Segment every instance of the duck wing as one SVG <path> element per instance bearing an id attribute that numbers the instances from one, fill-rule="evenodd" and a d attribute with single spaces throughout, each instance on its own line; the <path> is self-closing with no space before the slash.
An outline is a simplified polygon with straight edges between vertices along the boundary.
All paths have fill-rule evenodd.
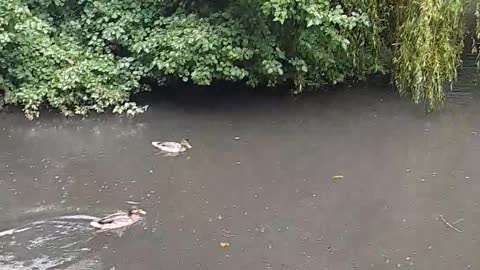
<path id="1" fill-rule="evenodd" d="M 180 143 L 174 142 L 152 142 L 152 145 L 157 148 L 164 151 L 177 151 L 182 148 L 182 145 Z"/>
<path id="2" fill-rule="evenodd" d="M 116 222 L 121 221 L 128 220 L 128 214 L 124 212 L 121 212 L 117 213 L 104 217 L 97 221 L 97 223 L 102 224 L 108 224 L 113 222 L 116 221 Z"/>

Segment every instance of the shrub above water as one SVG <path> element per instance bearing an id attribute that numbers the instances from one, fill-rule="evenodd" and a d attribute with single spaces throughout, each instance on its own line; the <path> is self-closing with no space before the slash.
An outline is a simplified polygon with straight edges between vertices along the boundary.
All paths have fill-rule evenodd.
<path id="1" fill-rule="evenodd" d="M 207 85 L 216 80 L 241 81 L 251 86 L 270 86 L 286 84 L 295 92 L 301 92 L 304 87 L 338 83 L 348 79 L 363 79 L 369 74 L 387 71 L 391 63 L 389 56 L 391 36 L 403 42 L 395 50 L 395 77 L 401 93 L 411 93 L 415 101 L 423 100 L 434 106 L 438 105 L 439 83 L 452 78 L 452 67 L 456 66 L 455 54 L 459 51 L 457 29 L 443 33 L 442 38 L 423 45 L 422 50 L 427 51 L 440 65 L 439 70 L 430 72 L 426 66 L 419 65 L 412 46 L 415 39 L 407 39 L 409 32 L 418 40 L 429 35 L 430 31 L 447 29 L 450 23 L 457 23 L 462 10 L 452 10 L 452 5 L 434 6 L 436 11 L 450 15 L 452 22 L 442 24 L 434 19 L 411 12 L 419 8 L 413 4 L 406 8 L 404 3 L 385 0 L 320 0 L 316 1 L 290 0 L 185 1 L 177 0 L 88 0 L 71 1 L 50 0 L 4 0 L 0 6 L 0 91 L 4 91 L 6 102 L 22 106 L 28 118 L 37 117 L 42 106 L 57 109 L 67 115 L 87 113 L 91 111 L 101 112 L 111 109 L 131 107 L 130 96 L 146 88 L 140 83 L 146 79 L 160 80 L 170 77 L 200 85 Z M 407 16 L 417 16 L 422 23 L 415 28 L 407 24 Z M 442 69 L 442 60 L 449 63 L 448 70 Z M 403 8 L 398 12 L 389 12 L 398 7 Z M 419 76 L 425 79 L 417 86 Z M 429 52 L 429 46 L 437 46 Z"/>

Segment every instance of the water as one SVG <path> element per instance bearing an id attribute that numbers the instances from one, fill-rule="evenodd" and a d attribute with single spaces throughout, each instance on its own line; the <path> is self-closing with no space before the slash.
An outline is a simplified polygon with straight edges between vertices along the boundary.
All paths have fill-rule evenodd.
<path id="1" fill-rule="evenodd" d="M 31 122 L 16 114 L 0 114 L 0 230 L 8 233 L 0 233 L 0 269 L 233 269 L 478 269 L 480 184 L 480 107 L 476 95 L 467 103 L 453 102 L 442 112 L 425 116 L 421 109 L 398 97 L 390 88 L 370 86 L 299 98 L 274 97 L 246 94 L 211 96 L 202 93 L 186 96 L 180 95 L 152 101 L 148 112 L 134 119 L 105 115 L 83 119 L 65 119 L 54 114 L 45 114 L 40 120 Z M 145 219 L 129 228 L 122 235 L 98 233 L 88 226 L 90 216 L 101 216 L 131 207 L 125 201 L 137 201 L 147 212 Z M 177 140 L 188 137 L 194 148 L 178 157 L 159 156 L 150 143 L 155 140 Z M 436 218 L 442 214 L 450 224 L 462 218 L 455 226 L 464 231 L 460 234 Z M 230 248 L 220 248 L 220 242 L 230 242 Z M 344 175 L 343 179 L 333 180 L 333 175 Z"/>
<path id="2" fill-rule="evenodd" d="M 11 229 L 0 232 L 0 247 L 2 251 L 0 258 L 0 265 L 1 269 L 50 269 L 61 267 L 64 269 L 69 265 L 74 265 L 78 260 L 82 260 L 93 249 L 88 247 L 90 241 L 95 237 L 91 229 L 87 223 L 95 217 L 78 215 L 76 216 L 67 216 L 28 223 L 18 228 Z"/>

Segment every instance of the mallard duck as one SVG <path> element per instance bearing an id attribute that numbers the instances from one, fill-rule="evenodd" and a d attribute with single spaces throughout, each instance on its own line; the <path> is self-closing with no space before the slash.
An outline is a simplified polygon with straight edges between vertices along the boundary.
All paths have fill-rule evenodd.
<path id="1" fill-rule="evenodd" d="M 105 230 L 117 229 L 131 225 L 135 223 L 141 219 L 141 216 L 146 214 L 145 210 L 139 209 L 133 209 L 127 212 L 119 212 L 102 218 L 91 222 L 90 225 L 98 229 Z"/>
<path id="2" fill-rule="evenodd" d="M 157 141 L 152 142 L 152 145 L 157 148 L 164 152 L 171 153 L 180 153 L 192 148 L 192 147 L 188 141 L 188 139 L 183 139 L 180 143 L 176 142 L 155 142 Z"/>

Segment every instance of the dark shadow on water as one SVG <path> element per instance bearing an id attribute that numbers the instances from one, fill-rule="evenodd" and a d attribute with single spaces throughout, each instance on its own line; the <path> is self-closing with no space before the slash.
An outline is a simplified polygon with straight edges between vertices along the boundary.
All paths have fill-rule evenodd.
<path id="1" fill-rule="evenodd" d="M 182 83 L 166 86 L 152 86 L 152 91 L 146 92 L 141 92 L 132 96 L 132 101 L 136 102 L 140 105 L 167 106 L 210 112 L 214 111 L 231 110 L 239 110 L 253 108 L 267 104 L 278 104 L 278 102 L 285 102 L 289 104 L 311 100 L 313 102 L 322 101 L 330 103 L 338 102 L 334 98 L 353 92 L 358 92 L 371 91 L 375 92 L 388 90 L 385 95 L 396 96 L 397 94 L 390 86 L 391 84 L 388 76 L 380 75 L 376 75 L 369 77 L 368 81 L 352 82 L 348 82 L 334 86 L 324 86 L 307 89 L 301 94 L 297 95 L 293 95 L 290 88 L 284 87 L 248 87 L 244 83 L 230 82 L 215 82 L 208 86 L 200 86 L 187 83 Z M 60 121 L 66 124 L 65 119 L 68 119 L 73 125 L 76 121 L 86 118 L 81 116 L 65 117 L 60 114 L 55 110 L 51 110 L 44 108 L 41 111 L 41 117 L 37 119 L 37 123 L 41 124 L 43 119 L 47 119 L 45 123 L 51 123 L 51 121 Z M 18 115 L 22 113 L 21 107 L 9 105 L 0 112 L 0 116 L 12 114 Z M 100 121 L 109 121 L 109 113 L 100 114 L 92 112 L 86 117 Z M 30 121 L 24 119 L 26 123 Z"/>
<path id="2" fill-rule="evenodd" d="M 143 92 L 133 96 L 133 101 L 142 105 L 146 104 L 154 106 L 166 106 L 170 108 L 176 108 L 183 109 L 187 112 L 195 112 L 216 113 L 247 110 L 256 110 L 262 107 L 274 107 L 279 105 L 290 106 L 318 103 L 319 105 L 346 106 L 340 103 L 345 102 L 345 97 L 353 93 L 356 97 L 364 93 L 368 96 L 370 95 L 369 91 L 376 93 L 381 92 L 387 97 L 398 98 L 397 93 L 390 87 L 389 78 L 385 76 L 373 76 L 370 81 L 366 82 L 346 83 L 330 87 L 321 87 L 314 89 L 305 90 L 302 94 L 297 95 L 293 95 L 289 89 L 284 87 L 263 87 L 251 88 L 239 83 L 220 82 L 207 87 L 203 87 L 187 84 L 181 84 L 173 86 L 153 87 L 152 92 Z"/>

